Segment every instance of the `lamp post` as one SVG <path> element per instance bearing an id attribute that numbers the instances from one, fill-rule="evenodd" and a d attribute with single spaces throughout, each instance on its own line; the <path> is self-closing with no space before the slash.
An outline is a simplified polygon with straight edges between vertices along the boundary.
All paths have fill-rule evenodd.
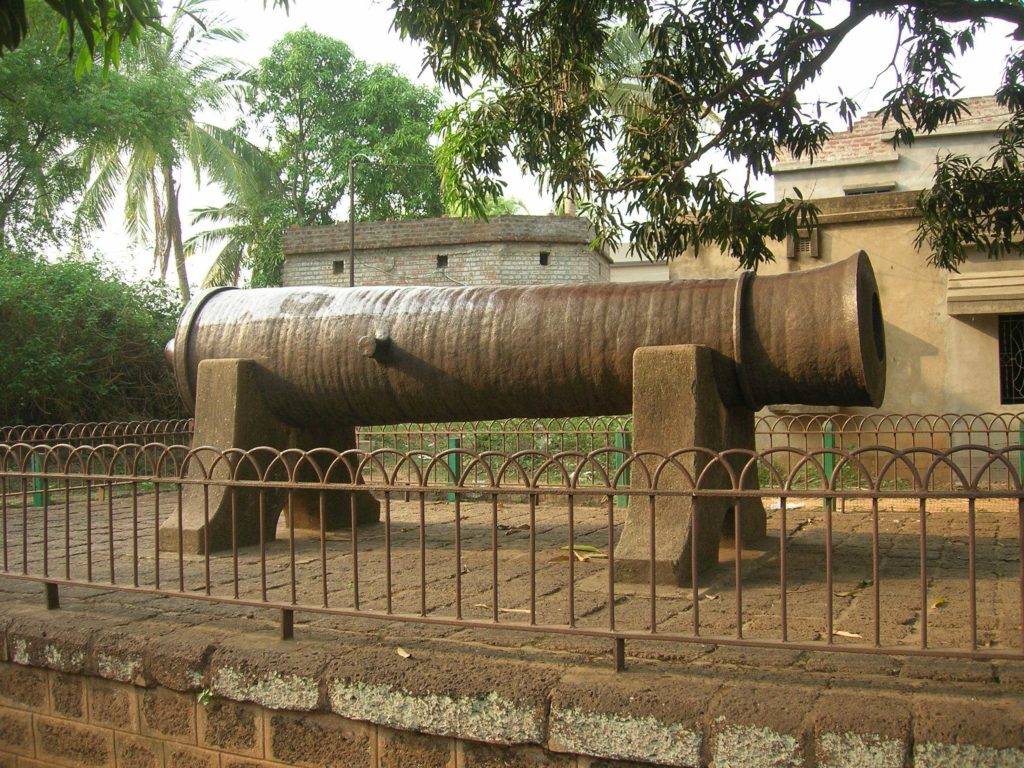
<path id="1" fill-rule="evenodd" d="M 370 161 L 370 158 L 366 154 L 359 153 L 352 156 L 348 162 L 348 176 L 349 198 L 350 207 L 349 214 L 349 287 L 355 287 L 355 271 L 354 267 L 355 255 L 355 219 L 356 215 L 355 206 L 355 169 L 356 161 L 360 159 Z"/>

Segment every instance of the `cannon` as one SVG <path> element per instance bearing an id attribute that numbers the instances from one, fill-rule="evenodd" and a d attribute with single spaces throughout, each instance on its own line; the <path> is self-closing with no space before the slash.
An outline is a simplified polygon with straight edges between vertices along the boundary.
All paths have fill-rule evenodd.
<path id="1" fill-rule="evenodd" d="M 634 412 L 634 449 L 666 452 L 684 445 L 753 448 L 753 411 L 772 404 L 879 406 L 886 386 L 884 329 L 877 287 L 867 254 L 862 253 L 818 269 L 768 276 L 743 271 L 737 278 L 671 281 L 662 283 L 444 287 L 294 287 L 244 290 L 215 288 L 196 296 L 186 309 L 167 351 L 182 398 L 196 413 L 195 445 L 243 448 L 259 445 L 354 448 L 354 427 L 408 422 L 600 415 Z M 688 510 L 673 509 L 674 500 L 657 513 L 658 536 L 665 553 L 665 578 L 683 579 L 678 562 L 689 563 Z M 187 509 L 182 527 L 189 529 L 192 550 L 223 542 L 224 499 L 199 514 Z M 366 494 L 340 499 L 328 526 L 375 519 L 375 501 Z M 635 534 L 647 526 L 632 513 L 616 553 L 625 575 Z M 717 523 L 709 511 L 707 546 L 701 562 L 717 557 Z M 184 538 L 174 519 L 163 525 L 169 549 Z M 751 536 L 763 529 L 763 509 L 743 518 Z M 318 528 L 313 509 L 295 524 Z M 207 516 L 217 533 L 201 532 Z"/>

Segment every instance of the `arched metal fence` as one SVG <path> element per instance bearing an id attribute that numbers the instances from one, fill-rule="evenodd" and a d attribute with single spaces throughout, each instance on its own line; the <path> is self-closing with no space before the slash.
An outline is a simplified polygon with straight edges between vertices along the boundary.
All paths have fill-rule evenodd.
<path id="1" fill-rule="evenodd" d="M 453 449 L 435 450 L 230 450 L 125 441 L 122 445 L 0 444 L 0 554 L 3 576 L 44 583 L 52 603 L 60 586 L 86 586 L 275 608 L 288 628 L 295 610 L 390 621 L 515 631 L 539 636 L 566 634 L 610 640 L 619 660 L 625 643 L 659 641 L 915 655 L 1024 659 L 1024 504 L 1020 468 L 1022 446 L 993 447 L 971 443 L 945 448 L 868 445 L 854 449 L 781 447 L 723 452 L 688 446 L 667 455 L 604 447 L 553 452 Z M 661 520 L 658 511 L 681 501 L 722 503 L 732 508 L 731 551 L 715 571 L 700 576 L 695 559 L 680 561 L 673 583 L 661 582 L 653 534 L 645 577 L 631 584 L 621 583 L 616 543 L 628 518 Z M 257 545 L 185 557 L 183 542 L 161 540 L 160 527 L 181 517 L 189 488 L 228 493 L 258 499 L 261 512 Z M 381 502 L 381 523 L 327 530 L 324 511 L 334 497 L 355 490 L 372 492 Z M 287 511 L 298 496 L 320 500 L 320 531 L 300 531 Z M 748 542 L 740 509 L 745 499 L 767 509 L 768 535 Z M 712 518 L 689 515 L 689 536 Z M 232 515 L 230 541 L 237 541 L 239 521 Z"/>

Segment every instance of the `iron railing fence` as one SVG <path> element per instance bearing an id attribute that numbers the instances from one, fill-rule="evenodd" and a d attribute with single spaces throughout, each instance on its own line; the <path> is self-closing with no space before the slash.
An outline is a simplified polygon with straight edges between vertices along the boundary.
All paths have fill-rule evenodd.
<path id="1" fill-rule="evenodd" d="M 763 450 L 778 447 L 793 448 L 806 451 L 824 449 L 823 467 L 827 473 L 836 465 L 836 460 L 828 451 L 834 448 L 853 450 L 866 446 L 884 446 L 901 450 L 922 448 L 943 451 L 960 446 L 974 445 L 997 449 L 1024 442 L 1024 415 L 1012 413 L 947 414 L 818 414 L 797 413 L 784 415 L 765 415 L 757 417 L 755 427 L 757 446 Z M 972 476 L 980 458 L 971 450 L 953 453 L 958 466 L 968 476 Z M 913 481 L 907 467 L 890 467 L 887 482 L 905 485 Z M 945 469 L 937 480 L 953 485 L 959 481 L 957 475 Z M 926 451 L 913 454 L 919 472 L 927 467 Z M 999 469 L 993 468 L 986 481 L 1005 481 L 1006 477 L 998 477 Z M 805 481 L 808 487 L 813 487 L 820 479 L 808 476 Z M 1024 463 L 1019 462 L 1015 470 L 1024 476 Z"/>
<path id="2" fill-rule="evenodd" d="M 667 456 L 610 449 L 552 454 L 457 450 L 435 452 L 296 450 L 219 451 L 178 446 L 126 444 L 118 446 L 0 446 L 0 529 L 3 576 L 44 583 L 52 606 L 60 586 L 87 586 L 277 609 L 287 635 L 297 611 L 451 627 L 452 631 L 499 629 L 545 637 L 571 635 L 574 642 L 611 642 L 619 666 L 626 642 L 639 651 L 654 641 L 908 655 L 1024 659 L 1024 494 L 1018 469 L 1024 446 L 895 449 L 887 446 L 805 451 L 792 448 L 721 452 L 689 447 Z M 697 578 L 696 551 L 672 579 L 691 586 L 657 583 L 658 542 L 681 504 L 699 504 L 704 511 L 686 520 L 691 538 L 728 513 L 735 533 L 719 567 Z M 231 496 L 230 547 L 225 553 L 186 554 L 182 541 L 163 552 L 158 531 L 164 521 L 180 522 L 197 486 L 208 517 L 210 495 L 221 488 Z M 614 547 L 629 516 L 655 520 L 640 580 L 621 584 Z M 326 512 L 345 491 L 371 491 L 381 502 L 381 523 L 327 531 Z M 257 544 L 240 547 L 236 505 L 255 501 L 260 511 Z M 317 499 L 321 529 L 299 532 L 288 514 L 295 499 Z M 746 541 L 741 505 L 759 502 L 767 509 L 768 537 Z M 806 466 L 823 479 L 819 488 L 803 488 Z M 911 479 L 906 485 L 885 480 L 896 465 Z M 965 452 L 975 455 L 973 475 L 963 470 Z M 824 467 L 825 454 L 836 460 L 830 473 Z"/>
<path id="3" fill-rule="evenodd" d="M 1008 413 L 956 414 L 823 414 L 797 413 L 784 415 L 764 414 L 755 420 L 756 446 L 762 450 L 784 447 L 805 451 L 824 450 L 821 474 L 813 464 L 803 464 L 795 482 L 805 489 L 822 488 L 823 478 L 837 466 L 838 456 L 832 449 L 853 450 L 868 446 L 886 446 L 897 449 L 926 448 L 941 451 L 968 444 L 997 449 L 1024 441 L 1024 415 Z M 538 455 L 615 449 L 597 454 L 604 472 L 614 473 L 621 467 L 616 462 L 632 449 L 632 418 L 628 416 L 551 419 L 515 419 L 469 423 L 410 424 L 360 428 L 357 433 L 357 446 L 366 453 L 386 449 L 397 454 L 448 451 L 454 473 L 459 471 L 460 451 L 514 453 L 530 451 Z M 154 442 L 186 445 L 192 441 L 192 420 L 177 420 L 0 427 L 0 442 L 9 444 L 46 445 L 92 445 Z M 913 479 L 906 464 L 887 465 L 884 481 L 896 487 L 909 485 Z M 969 449 L 953 455 L 966 476 L 971 476 L 982 457 Z M 957 474 L 944 467 L 935 482 L 958 483 Z M 794 468 L 791 452 L 775 458 L 786 463 L 778 468 L 788 475 Z M 557 470 L 551 466 L 542 480 L 547 484 L 559 482 Z M 923 471 L 928 461 L 926 453 L 915 453 L 916 470 Z M 986 482 L 1000 481 L 998 468 L 990 468 Z M 412 466 L 406 463 L 404 481 L 413 479 Z M 872 471 L 880 474 L 882 465 L 874 465 Z M 1017 466 L 1017 473 L 1024 476 L 1024 465 Z"/>
<path id="4" fill-rule="evenodd" d="M 9 446 L 10 460 L 22 463 L 28 462 L 27 466 L 37 472 L 42 471 L 42 453 L 33 449 L 39 447 L 52 447 L 56 452 L 53 456 L 66 455 L 75 448 L 86 446 L 110 448 L 127 444 L 158 443 L 168 445 L 189 445 L 192 439 L 194 427 L 192 419 L 156 420 L 93 422 L 36 425 L 19 425 L 0 427 L 0 445 Z M 41 490 L 41 481 L 37 479 L 22 487 L 10 487 L 10 491 L 15 493 L 25 491 L 38 501 Z"/>
<path id="5" fill-rule="evenodd" d="M 17 425 L 0 427 L 0 443 L 8 445 L 22 444 L 29 445 L 118 445 L 130 442 L 135 443 L 158 442 L 169 444 L 186 444 L 190 442 L 193 432 L 193 421 L 189 419 L 157 420 L 91 422 L 37 425 Z"/>

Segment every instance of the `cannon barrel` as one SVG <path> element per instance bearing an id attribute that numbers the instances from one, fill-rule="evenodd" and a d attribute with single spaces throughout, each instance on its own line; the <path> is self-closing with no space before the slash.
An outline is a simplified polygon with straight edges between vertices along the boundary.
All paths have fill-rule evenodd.
<path id="1" fill-rule="evenodd" d="M 738 278 L 687 280 L 640 284 L 587 284 L 484 287 L 297 287 L 243 290 L 215 288 L 197 296 L 186 309 L 167 351 L 183 398 L 193 408 L 198 365 L 208 359 L 248 358 L 257 361 L 266 375 L 261 385 L 268 405 L 282 421 L 298 426 L 362 425 L 436 421 L 619 414 L 631 411 L 633 354 L 639 347 L 690 344 L 706 345 L 717 353 L 715 376 L 724 400 L 756 409 L 769 404 L 879 406 L 885 387 L 884 329 L 875 278 L 867 255 L 861 252 L 845 260 L 817 269 L 767 276 L 744 271 Z"/>

